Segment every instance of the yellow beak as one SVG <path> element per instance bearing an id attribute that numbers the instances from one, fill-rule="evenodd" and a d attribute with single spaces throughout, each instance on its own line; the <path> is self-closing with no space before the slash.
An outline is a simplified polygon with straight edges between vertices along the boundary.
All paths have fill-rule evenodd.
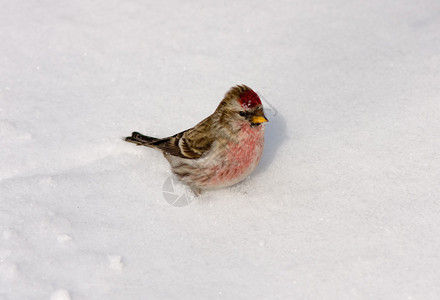
<path id="1" fill-rule="evenodd" d="M 263 123 L 268 122 L 268 119 L 264 116 L 252 116 L 252 123 Z"/>

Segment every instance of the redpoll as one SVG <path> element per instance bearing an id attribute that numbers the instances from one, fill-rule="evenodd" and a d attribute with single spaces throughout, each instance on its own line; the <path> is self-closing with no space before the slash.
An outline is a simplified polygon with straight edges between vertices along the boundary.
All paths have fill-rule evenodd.
<path id="1" fill-rule="evenodd" d="M 243 180 L 256 168 L 262 155 L 264 143 L 264 123 L 268 121 L 264 114 L 260 98 L 254 91 L 245 85 L 241 85 L 232 88 L 227 92 L 214 113 L 199 123 L 194 127 L 172 136 L 160 139 L 143 135 L 137 132 L 133 132 L 131 137 L 126 137 L 125 141 L 161 150 L 169 162 L 173 173 L 183 182 L 190 186 L 197 195 L 203 190 L 221 188 L 233 185 Z"/>

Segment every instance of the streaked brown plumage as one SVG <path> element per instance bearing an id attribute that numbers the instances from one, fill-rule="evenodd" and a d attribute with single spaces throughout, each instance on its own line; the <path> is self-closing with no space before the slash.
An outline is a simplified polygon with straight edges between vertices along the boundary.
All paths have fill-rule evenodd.
<path id="1" fill-rule="evenodd" d="M 180 179 L 191 187 L 196 194 L 204 190 L 232 185 L 242 180 L 249 175 L 257 165 L 262 153 L 264 140 L 264 127 L 262 123 L 267 122 L 260 99 L 257 94 L 245 85 L 231 88 L 220 103 L 214 113 L 192 128 L 172 136 L 160 139 L 143 135 L 133 131 L 132 136 L 125 138 L 126 141 L 160 150 L 171 164 L 172 170 Z"/>

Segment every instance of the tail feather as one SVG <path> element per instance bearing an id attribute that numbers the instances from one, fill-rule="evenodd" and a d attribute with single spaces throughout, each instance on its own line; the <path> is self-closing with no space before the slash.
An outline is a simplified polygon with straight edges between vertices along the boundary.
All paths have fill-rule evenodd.
<path id="1" fill-rule="evenodd" d="M 148 136 L 143 135 L 137 132 L 133 132 L 131 136 L 124 139 L 125 141 L 133 143 L 137 145 L 152 146 L 151 144 L 159 140 L 160 139 Z"/>

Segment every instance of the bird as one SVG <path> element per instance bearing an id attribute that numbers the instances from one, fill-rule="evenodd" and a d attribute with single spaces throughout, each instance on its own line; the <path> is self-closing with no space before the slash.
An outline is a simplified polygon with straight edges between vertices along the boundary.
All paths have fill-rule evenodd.
<path id="1" fill-rule="evenodd" d="M 229 187 L 247 178 L 257 166 L 263 153 L 264 143 L 264 126 L 267 121 L 261 100 L 257 93 L 245 85 L 238 85 L 229 89 L 214 112 L 209 116 L 191 128 L 171 136 L 163 138 L 158 138 L 145 135 L 133 131 L 131 136 L 126 137 L 125 141 L 141 146 L 146 146 L 161 151 L 170 164 L 172 171 L 180 181 L 189 186 L 196 196 L 200 195 L 203 191 Z"/>

